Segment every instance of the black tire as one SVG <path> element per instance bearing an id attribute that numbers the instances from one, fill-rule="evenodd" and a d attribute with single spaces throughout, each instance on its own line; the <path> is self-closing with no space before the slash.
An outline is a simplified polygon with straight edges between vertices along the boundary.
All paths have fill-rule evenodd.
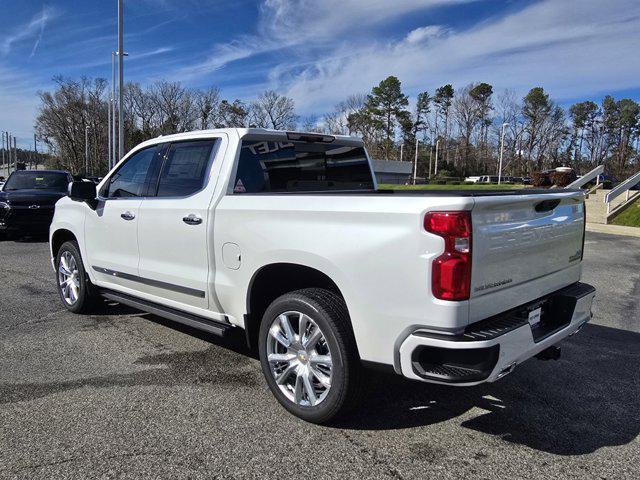
<path id="1" fill-rule="evenodd" d="M 74 313 L 81 314 L 92 313 L 96 308 L 98 303 L 99 297 L 94 286 L 85 271 L 78 244 L 74 241 L 68 241 L 61 246 L 56 256 L 55 265 L 56 270 L 55 275 L 57 288 L 63 304 L 68 310 Z M 77 298 L 74 303 L 69 303 L 65 298 L 61 287 L 59 271 L 62 257 L 66 253 L 70 254 L 75 261 L 77 269 L 78 291 Z"/>
<path id="2" fill-rule="evenodd" d="M 259 334 L 259 355 L 264 376 L 270 389 L 276 398 L 289 412 L 302 419 L 311 423 L 324 424 L 337 420 L 357 404 L 360 396 L 361 384 L 361 364 L 346 305 L 341 297 L 330 291 L 318 288 L 309 288 L 288 293 L 276 299 L 267 309 L 262 319 Z M 269 333 L 272 323 L 281 314 L 294 311 L 303 313 L 314 321 L 322 332 L 330 351 L 332 360 L 331 385 L 324 399 L 316 405 L 300 405 L 285 396 L 277 384 L 267 358 L 267 345 Z"/>

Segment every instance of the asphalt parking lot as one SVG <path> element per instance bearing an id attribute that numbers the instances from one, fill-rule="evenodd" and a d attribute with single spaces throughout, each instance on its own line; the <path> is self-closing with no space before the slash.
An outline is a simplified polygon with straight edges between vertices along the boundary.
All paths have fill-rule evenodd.
<path id="1" fill-rule="evenodd" d="M 363 406 L 341 427 L 321 427 L 303 423 L 282 409 L 266 388 L 259 364 L 242 346 L 242 335 L 224 341 L 115 304 L 95 316 L 74 316 L 64 310 L 56 293 L 45 241 L 0 241 L 0 477 L 5 478 L 345 478 L 638 478 L 640 458 L 640 239 L 587 233 L 583 280 L 598 288 L 596 317 L 582 332 L 562 343 L 562 359 L 554 362 L 528 361 L 498 383 L 467 389 L 436 387 L 382 374 L 369 380 Z"/>

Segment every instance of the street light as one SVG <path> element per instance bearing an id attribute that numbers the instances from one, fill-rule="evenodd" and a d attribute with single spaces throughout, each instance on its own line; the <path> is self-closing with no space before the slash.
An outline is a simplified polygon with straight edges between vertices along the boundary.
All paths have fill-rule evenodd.
<path id="1" fill-rule="evenodd" d="M 439 137 L 436 142 L 435 156 L 435 160 L 434 177 L 437 177 L 438 167 L 438 151 L 440 139 Z"/>
<path id="2" fill-rule="evenodd" d="M 85 176 L 89 176 L 89 146 L 88 139 L 89 125 L 85 126 Z"/>
<path id="3" fill-rule="evenodd" d="M 501 184 L 501 179 L 503 160 L 504 138 L 505 132 L 505 128 L 510 125 L 506 122 L 502 124 L 501 135 L 500 146 L 499 163 L 498 180 L 498 184 Z"/>
<path id="4" fill-rule="evenodd" d="M 415 155 L 414 161 L 413 178 L 413 182 L 414 186 L 416 184 L 417 170 L 418 155 L 419 149 L 419 142 L 418 138 L 416 138 Z"/>
<path id="5" fill-rule="evenodd" d="M 118 72 L 119 76 L 118 83 L 119 83 L 118 90 L 118 160 L 122 158 L 124 153 L 124 121 L 123 98 L 123 90 L 124 86 L 123 73 L 123 60 L 124 56 L 123 33 L 123 0 L 118 0 Z"/>

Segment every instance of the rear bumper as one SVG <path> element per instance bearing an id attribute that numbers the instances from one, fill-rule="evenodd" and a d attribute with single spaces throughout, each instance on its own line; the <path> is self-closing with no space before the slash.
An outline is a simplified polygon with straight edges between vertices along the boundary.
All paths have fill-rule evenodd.
<path id="1" fill-rule="evenodd" d="M 495 381 L 509 373 L 519 364 L 580 330 L 592 317 L 591 309 L 596 290 L 591 286 L 583 283 L 577 283 L 510 311 L 473 324 L 457 335 L 447 335 L 417 330 L 413 331 L 401 342 L 398 350 L 396 370 L 405 377 L 426 382 L 465 386 Z M 539 306 L 543 309 L 542 322 L 535 328 L 530 326 L 527 317 L 528 311 Z"/>

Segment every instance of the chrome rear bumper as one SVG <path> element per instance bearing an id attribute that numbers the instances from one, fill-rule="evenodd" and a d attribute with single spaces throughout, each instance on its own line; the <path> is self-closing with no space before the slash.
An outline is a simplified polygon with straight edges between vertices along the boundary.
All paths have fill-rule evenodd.
<path id="1" fill-rule="evenodd" d="M 417 330 L 408 335 L 400 345 L 397 357 L 399 364 L 395 367 L 405 377 L 426 382 L 465 386 L 498 380 L 512 371 L 519 364 L 580 330 L 592 317 L 591 311 L 595 290 L 592 286 L 582 283 L 578 283 L 506 313 L 472 325 L 459 335 L 445 335 Z M 532 306 L 547 305 L 541 324 L 535 328 L 531 327 L 523 313 Z"/>

